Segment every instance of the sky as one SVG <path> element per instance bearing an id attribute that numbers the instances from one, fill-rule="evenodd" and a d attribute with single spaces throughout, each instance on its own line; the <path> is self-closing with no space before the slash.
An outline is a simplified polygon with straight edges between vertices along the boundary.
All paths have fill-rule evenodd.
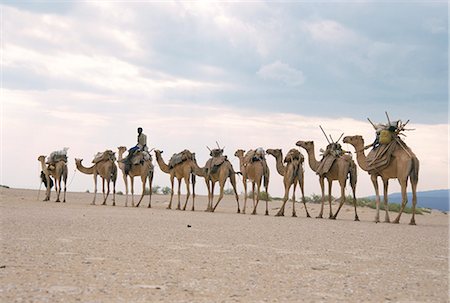
<path id="1" fill-rule="evenodd" d="M 448 3 L 444 1 L 261 1 L 229 2 L 195 1 L 92 1 L 84 2 L 54 1 L 3 1 L 1 7 L 1 167 L 0 184 L 16 188 L 39 188 L 40 165 L 37 158 L 68 146 L 68 191 L 93 191 L 92 177 L 75 171 L 74 158 L 82 158 L 87 166 L 97 152 L 136 144 L 136 127 L 143 127 L 149 147 L 162 150 L 166 161 L 175 153 L 185 149 L 195 152 L 200 166 L 210 157 L 206 146 L 213 147 L 219 142 L 236 170 L 240 168 L 234 153 L 236 149 L 281 148 L 286 152 L 299 140 L 313 140 L 316 144 L 316 158 L 327 143 L 318 125 L 335 139 L 342 135 L 362 135 L 368 143 L 374 139 L 374 131 L 367 118 L 375 122 L 386 122 L 385 110 L 392 120 L 410 120 L 405 140 L 420 160 L 419 191 L 449 188 L 448 19 Z M 282 177 L 276 173 L 274 157 L 267 156 L 271 173 L 269 192 L 272 196 L 283 196 Z M 305 161 L 305 195 L 320 194 L 318 178 Z M 359 169 L 357 196 L 368 196 L 374 193 L 368 174 Z M 169 176 L 160 171 L 154 159 L 155 171 L 154 185 L 169 186 Z M 204 182 L 198 181 L 197 193 L 206 193 Z M 399 191 L 398 182 L 390 181 L 390 192 Z M 125 191 L 120 172 L 116 190 Z M 338 197 L 339 189 L 335 183 L 332 193 Z M 243 191 L 240 176 L 237 191 Z M 353 151 L 353 147 L 344 145 L 344 149 Z M 142 188 L 137 181 L 137 193 Z"/>

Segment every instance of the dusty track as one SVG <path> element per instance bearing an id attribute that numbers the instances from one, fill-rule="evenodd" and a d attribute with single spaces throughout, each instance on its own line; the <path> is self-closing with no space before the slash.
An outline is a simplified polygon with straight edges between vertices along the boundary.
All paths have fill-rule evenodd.
<path id="1" fill-rule="evenodd" d="M 448 216 L 437 211 L 416 217 L 417 226 L 408 226 L 409 215 L 404 214 L 399 225 L 373 223 L 374 211 L 366 208 L 358 209 L 361 222 L 354 222 L 352 208 L 345 206 L 335 221 L 324 219 L 307 219 L 302 205 L 297 204 L 298 218 L 292 218 L 290 205 L 285 211 L 286 217 L 273 217 L 280 202 L 270 203 L 271 217 L 263 216 L 264 204 L 260 204 L 258 216 L 236 214 L 236 204 L 231 197 L 226 197 L 214 214 L 202 212 L 206 205 L 205 197 L 198 197 L 196 212 L 166 210 L 168 196 L 154 196 L 152 209 L 147 209 L 147 198 L 139 208 L 124 207 L 124 196 L 118 196 L 118 206 L 89 206 L 93 194 L 81 193 L 67 193 L 68 203 L 53 203 L 56 194 L 52 193 L 52 202 L 37 201 L 37 190 L 1 189 L 1 235 L 0 302 L 156 302 L 321 302 L 384 302 L 445 302 L 449 301 L 448 278 Z M 313 217 L 318 214 L 318 205 L 307 205 Z"/>

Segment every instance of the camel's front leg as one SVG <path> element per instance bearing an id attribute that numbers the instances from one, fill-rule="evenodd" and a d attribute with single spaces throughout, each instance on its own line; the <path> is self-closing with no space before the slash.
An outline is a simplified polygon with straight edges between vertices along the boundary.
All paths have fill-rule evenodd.
<path id="1" fill-rule="evenodd" d="M 107 192 L 103 202 L 102 205 L 106 205 L 106 202 L 110 192 L 110 181 L 108 179 L 104 178 L 103 179 L 103 192 L 105 189 L 105 183 L 106 181 L 107 188 Z"/>
<path id="2" fill-rule="evenodd" d="M 338 209 L 334 215 L 332 219 L 336 219 L 339 212 L 341 208 L 344 204 L 346 201 L 345 193 L 346 179 L 344 179 L 343 183 L 341 180 L 339 181 L 341 190 L 340 203 Z"/>
<path id="3" fill-rule="evenodd" d="M 328 193 L 329 209 L 329 219 L 333 219 L 332 206 L 331 201 L 332 203 L 332 180 L 331 180 L 327 178 L 328 182 Z"/>
<path id="4" fill-rule="evenodd" d="M 149 188 L 152 189 L 153 174 L 153 172 L 152 170 L 149 174 L 148 178 L 149 182 Z M 150 190 L 149 199 L 148 209 L 149 208 L 151 208 L 152 192 L 152 190 Z"/>
<path id="5" fill-rule="evenodd" d="M 137 204 L 136 203 L 136 207 L 139 207 L 140 204 L 143 199 L 143 198 L 145 194 L 145 187 L 147 178 L 144 174 L 144 176 L 141 176 L 142 186 L 142 191 L 141 196 Z M 150 193 L 151 191 L 151 186 L 150 188 Z"/>
<path id="6" fill-rule="evenodd" d="M 126 196 L 125 207 L 127 207 L 128 201 L 128 195 L 129 191 L 128 186 L 128 179 L 127 174 L 126 176 L 124 173 L 123 178 L 125 184 Z"/>
<path id="7" fill-rule="evenodd" d="M 187 191 L 185 203 L 183 209 L 183 211 L 185 211 L 187 206 L 188 200 L 190 196 L 190 180 L 189 176 L 188 176 L 184 178 L 186 187 L 186 191 Z"/>
<path id="8" fill-rule="evenodd" d="M 319 181 L 321 189 L 322 198 L 321 199 L 321 207 L 319 215 L 315 218 L 323 218 L 323 213 L 325 197 L 324 188 L 324 177 L 322 176 L 320 176 Z"/>
<path id="9" fill-rule="evenodd" d="M 236 186 L 236 179 L 234 173 L 232 173 L 230 177 L 230 181 L 233 188 L 237 204 L 237 213 L 241 213 L 240 212 L 239 197 L 237 193 Z"/>
<path id="10" fill-rule="evenodd" d="M 256 198 L 256 205 L 254 201 L 254 208 L 252 214 L 252 215 L 256 215 L 257 213 L 257 207 L 259 203 L 260 193 L 261 182 L 258 182 L 258 184 L 256 184 L 257 189 Z M 252 187 L 253 193 L 253 197 L 255 200 L 255 182 L 253 182 Z"/>
<path id="11" fill-rule="evenodd" d="M 247 196 L 247 181 L 245 177 L 243 177 L 244 194 L 244 205 L 243 209 L 242 214 L 245 214 L 246 210 Z"/>
<path id="12" fill-rule="evenodd" d="M 177 195 L 178 193 L 177 199 L 178 197 L 178 202 L 176 210 L 181 210 L 181 201 L 180 203 L 181 196 L 180 198 L 181 194 L 181 179 L 178 179 L 177 177 L 178 185 L 178 190 Z"/>
<path id="13" fill-rule="evenodd" d="M 302 196 L 302 202 L 304 205 L 306 213 L 306 215 L 309 219 L 311 217 L 307 209 L 306 202 L 304 194 L 304 177 L 302 173 L 300 180 L 299 178 L 299 184 Z"/>
<path id="14" fill-rule="evenodd" d="M 292 213 L 292 217 L 297 217 L 295 209 L 295 205 L 296 199 L 295 195 L 296 187 L 296 182 L 294 178 L 293 190 L 292 197 L 292 204 L 293 202 L 292 209 L 293 207 Z"/>
<path id="15" fill-rule="evenodd" d="M 385 217 L 385 223 L 390 223 L 389 212 L 388 213 L 389 208 L 388 199 L 388 187 L 389 179 L 385 178 L 387 179 L 383 180 L 384 190 L 384 199 Z"/>
<path id="16" fill-rule="evenodd" d="M 412 190 L 412 216 L 409 224 L 412 225 L 416 225 L 415 220 L 415 212 L 417 200 L 417 196 L 416 192 L 418 180 L 414 179 L 416 178 L 411 177 L 410 182 L 411 182 Z"/>
<path id="17" fill-rule="evenodd" d="M 285 205 L 288 200 L 288 196 L 290 187 L 290 185 L 286 179 L 284 181 L 285 193 L 283 198 L 283 202 L 279 210 L 275 216 L 284 216 Z"/>
<path id="18" fill-rule="evenodd" d="M 171 187 L 170 201 L 168 206 L 167 209 L 171 209 L 172 203 L 174 192 L 174 176 L 171 175 L 170 177 Z"/>
<path id="19" fill-rule="evenodd" d="M 376 208 L 375 223 L 379 223 L 380 222 L 379 217 L 380 199 L 379 190 L 377 179 L 377 176 L 375 175 L 371 175 L 371 180 L 373 184 L 375 190 L 376 198 Z"/>
<path id="20" fill-rule="evenodd" d="M 397 224 L 400 222 L 400 218 L 408 201 L 407 200 L 407 180 L 406 178 L 400 181 L 399 179 L 399 182 L 401 186 L 402 202 L 400 210 L 396 218 L 392 223 Z"/>
<path id="21" fill-rule="evenodd" d="M 55 202 L 60 202 L 60 198 L 61 186 L 61 179 L 59 178 L 55 178 L 55 187 L 57 195 L 57 198 Z"/>
<path id="22" fill-rule="evenodd" d="M 115 195 L 116 191 L 115 189 L 116 181 L 113 180 L 112 183 L 113 181 L 113 196 L 112 201 L 113 199 L 113 204 L 111 205 L 115 206 Z"/>
<path id="23" fill-rule="evenodd" d="M 131 201 L 132 199 L 131 206 L 133 207 L 135 206 L 134 199 L 134 177 L 132 177 L 130 178 L 131 192 Z"/>
<path id="24" fill-rule="evenodd" d="M 91 205 L 95 205 L 96 196 L 97 192 L 97 176 L 98 175 L 94 174 L 94 197 L 92 202 Z"/>
<path id="25" fill-rule="evenodd" d="M 220 190 L 220 194 L 218 199 L 212 211 L 213 212 L 214 212 L 216 208 L 222 199 L 223 199 L 224 193 L 225 180 L 221 182 L 219 181 Z"/>

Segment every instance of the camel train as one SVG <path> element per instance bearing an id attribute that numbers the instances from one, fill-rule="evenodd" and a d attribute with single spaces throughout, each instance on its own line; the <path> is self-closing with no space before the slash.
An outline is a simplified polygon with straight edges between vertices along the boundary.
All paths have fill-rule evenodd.
<path id="1" fill-rule="evenodd" d="M 239 171 L 236 172 L 219 144 L 216 149 L 209 149 L 211 157 L 202 168 L 197 163 L 195 153 L 185 150 L 172 156 L 167 163 L 163 159 L 161 150 L 154 150 L 156 161 L 161 171 L 169 175 L 171 186 L 170 200 L 167 209 L 172 209 L 175 178 L 178 184 L 176 210 L 186 210 L 190 197 L 192 197 L 191 211 L 195 211 L 195 191 L 196 177 L 203 177 L 208 191 L 208 200 L 206 212 L 214 212 L 224 196 L 225 183 L 229 178 L 237 204 L 237 213 L 246 214 L 247 198 L 247 184 L 251 183 L 253 208 L 251 214 L 256 216 L 262 185 L 265 190 L 265 215 L 269 215 L 268 206 L 268 189 L 270 174 L 266 158 L 266 153 L 275 157 L 276 171 L 282 176 L 285 192 L 280 209 L 275 216 L 284 216 L 285 205 L 289 199 L 290 190 L 292 187 L 292 216 L 296 218 L 295 201 L 295 192 L 298 184 L 301 191 L 301 199 L 307 217 L 311 217 L 308 211 L 304 194 L 304 157 L 300 150 L 293 148 L 284 157 L 281 149 L 264 149 L 260 148 L 246 151 L 239 148 L 234 154 L 239 160 Z M 378 183 L 378 176 L 383 180 L 384 196 L 385 222 L 390 222 L 388 210 L 388 179 L 397 179 L 401 186 L 402 202 L 399 213 L 392 223 L 398 223 L 407 202 L 406 188 L 409 180 L 412 187 L 412 215 L 409 225 L 415 225 L 415 209 L 417 201 L 416 193 L 419 170 L 419 161 L 412 151 L 399 136 L 409 121 L 404 123 L 400 120 L 391 122 L 386 112 L 388 124 L 374 124 L 369 120 L 376 132 L 376 139 L 372 144 L 365 146 L 363 137 L 357 135 L 344 137 L 342 141 L 354 147 L 358 166 L 369 174 L 375 191 L 376 199 L 376 207 L 375 222 L 379 223 L 380 197 Z M 357 168 L 350 151 L 344 151 L 338 142 L 343 135 L 335 142 L 327 138 L 328 144 L 325 150 L 321 149 L 322 159 L 316 160 L 314 141 L 298 141 L 296 145 L 307 152 L 309 168 L 318 175 L 321 191 L 321 207 L 317 218 L 323 218 L 325 199 L 325 180 L 327 180 L 328 188 L 329 219 L 336 219 L 346 199 L 345 189 L 348 178 L 353 196 L 354 220 L 359 221 L 356 205 Z M 118 160 L 111 149 L 96 155 L 90 167 L 83 166 L 82 159 L 75 159 L 77 169 L 84 174 L 94 175 L 94 197 L 91 204 L 95 205 L 97 189 L 97 176 L 101 176 L 103 187 L 103 205 L 105 205 L 110 192 L 110 182 L 113 188 L 112 205 L 115 206 L 115 186 L 117 178 L 117 167 L 121 169 L 126 191 L 125 206 L 128 206 L 128 178 L 131 185 L 131 206 L 139 207 L 144 197 L 147 181 L 151 190 L 154 171 L 151 153 L 146 150 L 133 152 L 128 168 L 123 155 L 128 149 L 122 145 L 118 149 Z M 66 202 L 67 160 L 67 148 L 61 151 L 53 152 L 49 157 L 39 156 L 38 160 L 42 166 L 41 178 L 46 188 L 45 202 L 50 200 L 50 191 L 54 181 L 57 197 L 56 202 L 60 202 L 61 183 L 64 182 L 63 202 Z M 332 208 L 331 193 L 333 181 L 338 181 L 341 191 L 339 206 L 334 214 Z M 244 194 L 244 203 L 241 211 L 236 185 L 236 174 L 242 175 Z M 142 192 L 136 206 L 134 200 L 134 177 L 141 177 L 142 185 Z M 183 207 L 180 200 L 183 181 L 187 192 Z M 220 195 L 214 204 L 214 188 L 218 181 L 220 188 Z M 152 194 L 150 189 L 148 208 L 151 207 Z M 366 156 L 365 150 L 371 147 L 373 148 Z"/>

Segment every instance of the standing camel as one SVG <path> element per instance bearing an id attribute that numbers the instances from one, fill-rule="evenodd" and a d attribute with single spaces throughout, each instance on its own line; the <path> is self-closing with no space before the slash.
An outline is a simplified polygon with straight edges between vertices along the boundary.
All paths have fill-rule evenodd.
<path id="1" fill-rule="evenodd" d="M 388 183 L 389 179 L 397 179 L 401 187 L 402 199 L 402 204 L 398 215 L 392 223 L 399 223 L 401 215 L 407 203 L 407 192 L 406 194 L 408 178 L 410 178 L 412 189 L 412 216 L 409 225 L 415 225 L 415 209 L 417 201 L 416 191 L 418 182 L 419 166 L 419 161 L 412 151 L 408 148 L 404 142 L 397 138 L 401 142 L 397 142 L 392 154 L 391 161 L 384 167 L 376 169 L 370 169 L 364 151 L 364 140 L 362 136 L 346 136 L 342 142 L 351 144 L 356 149 L 357 161 L 361 169 L 369 172 L 376 194 L 376 209 L 375 222 L 380 222 L 379 217 L 379 208 L 380 200 L 378 182 L 377 177 L 379 176 L 383 179 L 384 191 L 385 222 L 389 223 L 390 221 L 388 211 Z"/>
<path id="2" fill-rule="evenodd" d="M 136 207 L 140 207 L 139 206 L 144 196 L 145 191 L 145 187 L 148 177 L 150 190 L 149 193 L 149 201 L 148 208 L 151 208 L 152 188 L 152 184 L 154 169 L 152 162 L 151 155 L 149 160 L 145 160 L 143 164 L 132 165 L 132 166 L 128 174 L 125 171 L 125 163 L 122 162 L 124 152 L 128 149 L 124 146 L 120 146 L 118 149 L 118 165 L 122 172 L 124 181 L 126 188 L 126 198 L 125 207 L 127 207 L 128 199 L 128 177 L 130 177 L 131 189 L 131 196 L 132 200 L 131 204 L 134 208 L 134 176 L 140 176 L 142 181 L 142 193 L 138 203 L 137 203 Z"/>
<path id="3" fill-rule="evenodd" d="M 219 203 L 222 199 L 224 195 L 224 187 L 227 179 L 229 178 L 235 194 L 237 205 L 237 213 L 240 213 L 239 199 L 236 188 L 236 183 L 235 174 L 237 174 L 234 170 L 231 163 L 227 160 L 218 166 L 211 169 L 211 163 L 212 159 L 209 159 L 204 167 L 199 167 L 194 156 L 193 165 L 193 172 L 198 176 L 204 177 L 207 186 L 208 192 L 208 205 L 205 211 L 210 212 L 214 212 Z M 216 203 L 213 208 L 214 189 L 216 182 L 219 182 L 220 188 L 220 194 L 218 199 Z"/>
<path id="4" fill-rule="evenodd" d="M 109 153 L 109 157 L 96 163 L 90 167 L 84 167 L 82 163 L 82 159 L 75 159 L 76 166 L 79 171 L 85 174 L 92 174 L 94 178 L 94 197 L 91 205 L 95 205 L 96 196 L 97 192 L 97 177 L 99 174 L 102 179 L 102 191 L 104 199 L 102 205 L 106 205 L 106 201 L 109 195 L 110 191 L 110 183 L 112 180 L 113 186 L 113 206 L 115 206 L 115 187 L 117 176 L 117 167 L 115 163 L 115 159 L 114 152 L 109 150 L 104 153 Z M 107 182 L 107 192 L 105 196 L 105 182 Z"/>
<path id="5" fill-rule="evenodd" d="M 276 216 L 284 216 L 285 205 L 288 199 L 290 189 L 293 184 L 293 190 L 292 199 L 293 205 L 292 216 L 297 217 L 295 210 L 295 192 L 297 184 L 298 183 L 300 187 L 302 195 L 302 201 L 305 207 L 306 215 L 307 217 L 311 217 L 309 213 L 306 206 L 304 194 L 304 174 L 303 165 L 304 158 L 297 149 L 291 149 L 288 154 L 294 154 L 298 155 L 298 159 L 291 159 L 289 162 L 288 160 L 286 165 L 283 165 L 283 154 L 281 149 L 269 149 L 265 152 L 275 157 L 276 161 L 276 168 L 279 174 L 284 177 L 283 181 L 285 189 L 285 193 L 282 206 Z"/>
<path id="6" fill-rule="evenodd" d="M 325 199 L 324 186 L 324 179 L 326 178 L 328 182 L 328 188 L 329 192 L 328 196 L 329 204 L 329 219 L 336 219 L 337 216 L 342 206 L 346 202 L 345 191 L 347 177 L 350 176 L 350 183 L 352 190 L 355 215 L 355 221 L 359 221 L 356 206 L 356 195 L 355 193 L 356 189 L 357 175 L 356 166 L 354 162 L 351 158 L 347 160 L 342 157 L 337 157 L 327 173 L 318 176 L 321 188 L 322 197 L 320 214 L 316 218 L 322 218 Z M 295 144 L 305 149 L 308 155 L 310 168 L 315 172 L 317 172 L 320 162 L 316 160 L 315 155 L 314 141 L 299 141 Z M 339 208 L 333 216 L 331 203 L 332 183 L 335 179 L 338 181 L 341 188 L 341 196 Z"/>
<path id="7" fill-rule="evenodd" d="M 238 149 L 234 155 L 239 158 L 240 166 L 240 170 L 243 176 L 244 194 L 245 194 L 244 201 L 244 205 L 242 213 L 245 214 L 246 209 L 247 195 L 247 179 L 252 182 L 252 189 L 253 195 L 252 199 L 254 207 L 252 214 L 255 215 L 259 201 L 262 179 L 264 176 L 264 185 L 266 192 L 266 208 L 265 215 L 269 215 L 268 208 L 268 198 L 269 170 L 265 171 L 262 161 L 257 161 L 245 163 L 244 158 L 244 150 Z M 257 192 L 255 192 L 255 185 L 257 189 Z M 255 201 L 255 194 L 256 196 L 256 204 Z"/>
<path id="8" fill-rule="evenodd" d="M 64 184 L 63 203 L 66 202 L 66 190 L 68 171 L 67 164 L 64 160 L 60 160 L 54 164 L 52 164 L 52 168 L 46 165 L 45 160 L 45 156 L 42 155 L 38 157 L 38 161 L 41 162 L 41 169 L 45 176 L 46 184 L 49 185 L 51 184 L 51 175 L 55 180 L 55 189 L 57 193 L 57 198 L 55 202 L 60 202 L 61 184 L 63 180 Z M 43 201 L 50 201 L 51 186 L 46 186 L 46 196 Z"/>
<path id="9" fill-rule="evenodd" d="M 171 209 L 174 191 L 174 178 L 177 178 L 178 182 L 178 204 L 176 209 L 179 210 L 181 209 L 180 199 L 181 191 L 181 181 L 184 179 L 186 186 L 187 193 L 186 196 L 186 200 L 184 205 L 183 210 L 186 210 L 187 203 L 190 196 L 190 189 L 189 187 L 191 175 L 192 177 L 192 187 L 193 191 L 192 204 L 192 212 L 195 208 L 195 175 L 193 172 L 192 163 L 192 159 L 187 159 L 171 167 L 165 163 L 161 155 L 164 151 L 155 150 L 155 154 L 157 162 L 161 170 L 166 173 L 170 175 L 171 188 L 171 192 L 170 201 L 167 209 Z"/>

